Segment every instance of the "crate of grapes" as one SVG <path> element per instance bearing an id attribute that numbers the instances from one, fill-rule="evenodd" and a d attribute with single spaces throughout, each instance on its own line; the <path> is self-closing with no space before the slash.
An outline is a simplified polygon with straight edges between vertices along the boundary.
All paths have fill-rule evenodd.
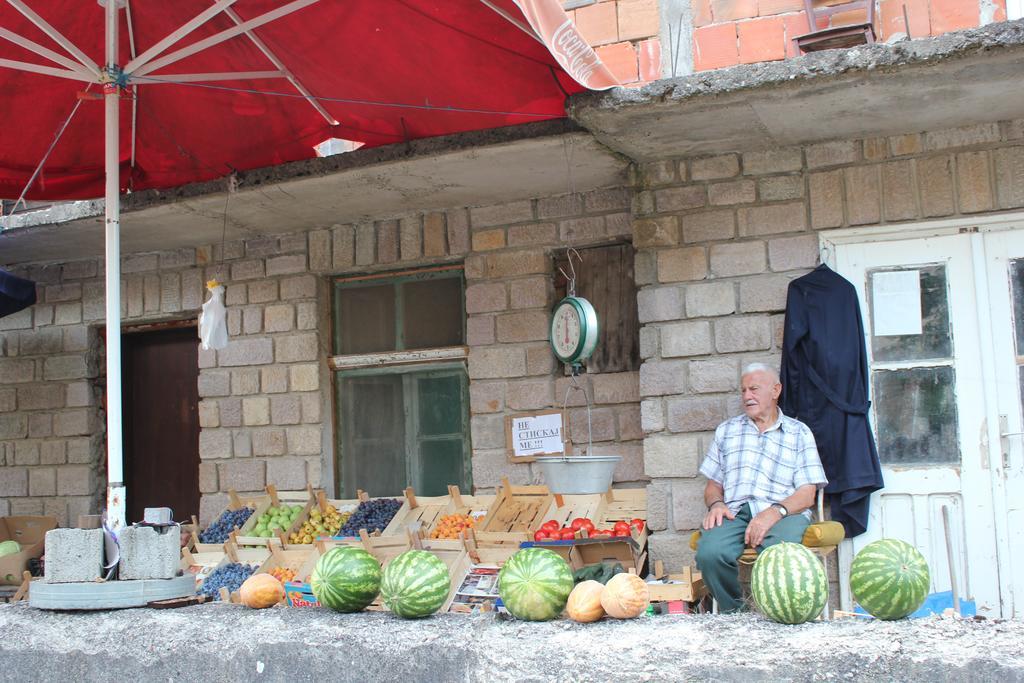
<path id="1" fill-rule="evenodd" d="M 244 527 L 249 522 L 255 511 L 261 507 L 265 509 L 270 503 L 270 496 L 266 494 L 259 494 L 240 496 L 235 490 L 228 490 L 229 499 L 227 508 L 204 530 L 194 534 L 188 546 L 192 551 L 201 553 L 220 550 L 223 544 L 229 540 L 235 532 Z M 193 518 L 194 527 L 199 528 L 198 521 Z"/>
<path id="2" fill-rule="evenodd" d="M 244 579 L 257 571 L 266 561 L 271 554 L 268 548 L 241 548 L 229 541 L 221 546 L 221 551 L 206 551 L 194 553 L 187 548 L 183 548 L 181 565 L 183 573 L 195 575 L 197 593 L 206 595 L 209 600 L 221 600 L 221 588 L 227 589 L 228 594 L 236 592 Z"/>
<path id="3" fill-rule="evenodd" d="M 359 502 L 350 515 L 332 539 L 351 539 L 360 537 L 360 530 L 365 530 L 369 536 L 379 536 L 387 528 L 403 505 L 403 501 L 395 498 L 386 497 L 380 498 L 371 498 L 366 492 L 358 491 Z"/>
<path id="4" fill-rule="evenodd" d="M 477 543 L 482 546 L 512 544 L 517 546 L 520 542 L 533 540 L 533 534 L 541 525 L 544 520 L 544 516 L 550 508 L 553 500 L 552 494 L 546 486 L 512 486 L 505 477 L 503 483 L 485 517 L 476 527 L 475 534 Z"/>

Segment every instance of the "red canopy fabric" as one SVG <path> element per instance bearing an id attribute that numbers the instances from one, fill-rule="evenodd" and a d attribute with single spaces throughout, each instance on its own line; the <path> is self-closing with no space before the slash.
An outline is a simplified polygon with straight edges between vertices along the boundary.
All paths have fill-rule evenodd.
<path id="1" fill-rule="evenodd" d="M 420 138 L 564 117 L 566 96 L 585 88 L 566 73 L 547 47 L 479 0 L 323 0 L 255 29 L 255 34 L 339 124 L 332 125 L 286 80 L 279 78 L 172 84 L 175 75 L 276 70 L 276 66 L 243 34 L 141 77 L 126 91 L 121 108 L 121 190 L 164 188 L 221 177 L 228 173 L 314 157 L 314 145 L 333 137 L 379 146 Z M 0 65 L 3 104 L 0 108 L 0 197 L 17 198 L 75 105 L 81 104 L 27 195 L 28 199 L 75 199 L 103 196 L 103 108 L 100 85 L 6 68 Z M 125 11 L 121 11 L 119 63 L 123 65 L 212 5 L 215 0 L 130 0 L 131 35 Z M 30 1 L 33 10 L 102 67 L 104 59 L 104 10 L 98 3 L 85 0 Z M 540 4 L 549 36 L 561 13 L 557 0 L 526 0 L 528 17 L 515 0 L 488 0 L 524 26 L 536 21 Z M 63 54 L 68 54 L 17 10 L 6 3 L 0 6 L 0 27 Z M 164 52 L 170 52 L 235 26 L 230 17 L 220 14 Z M 230 8 L 244 21 L 288 4 L 284 0 L 239 0 Z M 8 40 L 0 40 L 0 59 L 56 66 L 49 61 Z M 566 63 L 564 34 L 559 58 Z"/>

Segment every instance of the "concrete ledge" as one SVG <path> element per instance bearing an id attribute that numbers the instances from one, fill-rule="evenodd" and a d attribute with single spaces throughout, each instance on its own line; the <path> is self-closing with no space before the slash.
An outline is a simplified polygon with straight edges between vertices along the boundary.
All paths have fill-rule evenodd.
<path id="1" fill-rule="evenodd" d="M 941 129 L 1024 116 L 1024 92 L 1019 85 L 1024 66 L 1024 19 L 890 45 L 883 44 L 813 53 L 794 59 L 737 66 L 658 81 L 642 88 L 575 94 L 570 101 L 570 117 L 612 149 L 640 161 L 695 154 L 707 154 L 811 143 L 825 140 Z"/>
<path id="2" fill-rule="evenodd" d="M 1024 681 L 1024 622 L 995 622 L 936 618 L 899 622 L 848 621 L 791 626 L 775 625 L 755 615 L 659 617 L 581 625 L 566 621 L 526 623 L 492 617 L 447 615 L 408 622 L 383 613 L 341 615 L 318 609 L 249 610 L 239 606 L 217 604 L 163 611 L 140 609 L 113 613 L 65 614 L 43 612 L 19 605 L 0 606 L 0 655 L 7 664 L 0 671 L 0 681 L 46 680 L 195 680 L 198 671 L 203 681 L 266 680 L 411 681 L 649 681 L 653 680 L 778 681 L 843 680 Z"/>

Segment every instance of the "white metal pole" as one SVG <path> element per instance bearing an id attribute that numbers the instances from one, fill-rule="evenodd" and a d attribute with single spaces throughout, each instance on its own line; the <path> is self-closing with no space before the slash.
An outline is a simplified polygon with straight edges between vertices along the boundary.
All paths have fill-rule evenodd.
<path id="1" fill-rule="evenodd" d="M 105 188 L 106 340 L 107 400 L 107 464 L 108 478 L 107 501 L 107 525 L 116 532 L 125 525 L 125 499 L 126 489 L 123 480 L 122 431 L 122 403 L 120 306 L 119 183 L 119 106 L 120 94 L 116 83 L 107 82 L 104 93 L 105 117 L 105 164 L 106 184 Z M 108 77 L 117 73 L 118 48 L 118 0 L 105 0 L 105 32 L 106 46 L 105 61 Z"/>

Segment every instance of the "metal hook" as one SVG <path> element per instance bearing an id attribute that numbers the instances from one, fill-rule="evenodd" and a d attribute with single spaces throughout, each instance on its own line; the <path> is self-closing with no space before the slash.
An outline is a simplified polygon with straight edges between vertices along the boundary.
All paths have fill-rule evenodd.
<path id="1" fill-rule="evenodd" d="M 570 377 L 572 384 L 568 386 L 564 397 L 562 409 L 565 411 L 568 405 L 569 396 L 572 391 L 582 391 L 586 400 L 588 427 L 588 445 L 584 453 L 588 455 L 592 453 L 592 404 L 590 395 L 585 386 L 580 385 L 577 379 L 581 368 L 579 365 L 575 364 L 570 367 Z M 567 438 L 566 443 L 571 441 Z"/>
<path id="2" fill-rule="evenodd" d="M 566 253 L 568 265 L 571 272 L 571 276 L 565 272 L 563 268 L 559 266 L 559 271 L 567 281 L 567 296 L 574 297 L 576 294 L 576 272 L 573 263 L 572 256 L 574 253 L 580 264 L 583 260 L 579 252 L 573 247 L 568 247 Z"/>

